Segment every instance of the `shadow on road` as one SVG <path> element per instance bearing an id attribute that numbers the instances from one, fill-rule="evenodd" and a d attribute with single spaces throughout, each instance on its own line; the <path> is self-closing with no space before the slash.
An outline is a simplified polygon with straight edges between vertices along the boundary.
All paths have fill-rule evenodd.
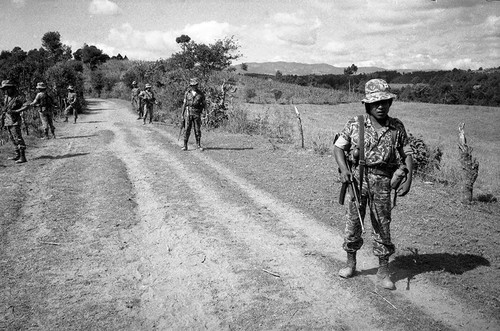
<path id="1" fill-rule="evenodd" d="M 204 150 L 233 150 L 237 151 L 242 150 L 252 150 L 255 148 L 251 147 L 233 147 L 235 148 L 227 147 L 204 147 Z"/>
<path id="2" fill-rule="evenodd" d="M 97 135 L 83 135 L 81 136 L 73 136 L 61 137 L 56 138 L 58 139 L 70 139 L 87 138 L 94 137 Z"/>
<path id="3" fill-rule="evenodd" d="M 460 275 L 466 272 L 474 269 L 480 266 L 490 266 L 490 261 L 481 256 L 470 254 L 454 254 L 444 253 L 424 254 L 420 255 L 417 251 L 412 251 L 412 255 L 407 255 L 397 256 L 390 264 L 393 273 L 391 279 L 395 282 L 406 279 L 406 289 L 409 290 L 411 280 L 416 276 L 420 274 L 436 271 L 446 272 L 455 275 Z M 364 270 L 359 274 L 372 275 L 377 273 L 378 268 L 371 268 L 373 269 Z"/>
<path id="4" fill-rule="evenodd" d="M 82 156 L 90 154 L 91 153 L 76 153 L 74 154 L 70 154 L 58 155 L 52 156 L 54 155 L 44 155 L 37 157 L 33 158 L 33 160 L 42 159 L 62 159 L 74 157 Z"/>

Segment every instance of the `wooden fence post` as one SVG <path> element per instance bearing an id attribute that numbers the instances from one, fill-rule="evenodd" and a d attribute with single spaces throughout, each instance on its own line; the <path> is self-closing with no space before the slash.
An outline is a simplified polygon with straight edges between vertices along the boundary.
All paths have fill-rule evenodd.
<path id="1" fill-rule="evenodd" d="M 479 163 L 476 159 L 472 157 L 472 147 L 468 146 L 467 143 L 464 130 L 465 123 L 461 123 L 458 128 L 459 132 L 459 159 L 463 172 L 463 177 L 461 185 L 461 203 L 471 203 L 473 199 L 473 186 L 478 176 Z"/>
<path id="2" fill-rule="evenodd" d="M 296 106 L 294 105 L 295 112 L 298 120 L 299 131 L 301 139 L 301 148 L 303 148 L 305 147 L 304 143 L 304 139 L 303 128 L 302 126 L 300 114 Z"/>

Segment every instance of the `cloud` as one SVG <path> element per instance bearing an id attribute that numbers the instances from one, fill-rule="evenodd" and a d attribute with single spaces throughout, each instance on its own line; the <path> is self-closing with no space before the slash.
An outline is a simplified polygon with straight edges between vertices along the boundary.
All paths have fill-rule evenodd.
<path id="1" fill-rule="evenodd" d="M 121 10 L 120 9 L 116 3 L 109 0 L 92 0 L 92 1 L 89 6 L 89 11 L 91 14 L 98 15 L 116 15 L 120 14 Z"/>
<path id="2" fill-rule="evenodd" d="M 271 22 L 265 25 L 265 38 L 272 42 L 279 42 L 285 44 L 293 45 L 310 46 L 316 44 L 318 30 L 321 25 L 321 21 L 317 18 L 308 18 L 301 12 L 296 13 L 276 13 L 271 18 Z"/>
<path id="3" fill-rule="evenodd" d="M 166 31 L 154 30 L 144 31 L 136 30 L 130 23 L 126 23 L 117 28 L 113 28 L 109 31 L 108 38 L 109 45 L 104 46 L 106 47 L 127 56 L 132 59 L 151 60 L 155 60 L 159 58 L 168 58 L 173 53 L 179 51 L 179 46 L 174 39 L 183 34 L 190 36 L 192 40 L 198 43 L 213 43 L 216 39 L 221 39 L 227 36 L 229 32 L 233 32 L 238 29 L 232 27 L 227 23 L 222 23 L 214 21 L 209 21 L 196 24 L 189 24 L 179 30 L 172 30 Z"/>
<path id="4" fill-rule="evenodd" d="M 16 7 L 20 8 L 25 6 L 26 4 L 26 0 L 12 0 L 12 2 Z"/>

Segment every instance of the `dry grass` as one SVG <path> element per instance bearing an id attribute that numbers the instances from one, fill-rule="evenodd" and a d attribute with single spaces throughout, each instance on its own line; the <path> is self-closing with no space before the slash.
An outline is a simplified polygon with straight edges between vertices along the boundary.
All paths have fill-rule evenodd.
<path id="1" fill-rule="evenodd" d="M 475 188 L 477 194 L 490 194 L 500 196 L 500 132 L 497 126 L 500 121 L 500 110 L 495 107 L 490 107 L 459 105 L 447 105 L 394 102 L 390 115 L 403 121 L 408 131 L 424 140 L 429 146 L 439 146 L 443 152 L 442 167 L 437 176 L 452 183 L 457 182 L 460 176 L 460 167 L 457 160 L 458 150 L 458 125 L 462 122 L 466 123 L 465 130 L 469 145 L 474 148 L 473 155 L 479 162 L 479 176 L 476 183 Z M 331 148 L 334 134 L 341 130 L 346 121 L 353 116 L 364 113 L 364 106 L 360 103 L 332 105 L 315 105 L 305 104 L 297 106 L 301 113 L 304 130 L 306 149 L 316 149 L 318 145 L 324 155 L 326 146 Z M 269 112 L 270 105 L 247 104 L 248 109 L 252 115 L 261 114 L 265 111 Z M 272 105 L 273 111 L 289 115 L 292 122 L 294 116 L 293 109 L 290 105 Z M 295 140 L 298 144 L 298 135 Z"/>

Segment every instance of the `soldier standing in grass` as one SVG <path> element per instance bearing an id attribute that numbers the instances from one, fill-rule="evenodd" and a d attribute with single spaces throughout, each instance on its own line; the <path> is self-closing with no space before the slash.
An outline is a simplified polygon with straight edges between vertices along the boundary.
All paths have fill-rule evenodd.
<path id="1" fill-rule="evenodd" d="M 78 117 L 77 104 L 77 95 L 74 90 L 74 87 L 72 85 L 68 86 L 68 92 L 66 100 L 65 118 L 65 122 L 68 122 L 68 117 L 70 113 L 72 113 L 74 118 L 74 123 L 76 123 Z"/>
<path id="2" fill-rule="evenodd" d="M 31 106 L 38 107 L 38 110 L 42 124 L 44 132 L 44 137 L 41 139 L 49 139 L 49 128 L 53 138 L 56 138 L 55 133 L 55 128 L 53 122 L 53 116 L 54 102 L 52 97 L 48 94 L 46 90 L 46 86 L 43 82 L 39 82 L 36 87 L 38 92 L 34 100 L 30 105 Z"/>
<path id="3" fill-rule="evenodd" d="M 194 131 L 197 147 L 199 150 L 203 150 L 201 143 L 201 119 L 202 113 L 206 108 L 206 102 L 204 93 L 198 89 L 198 80 L 194 78 L 190 80 L 190 88 L 185 92 L 182 110 L 182 117 L 185 126 L 184 139 L 182 150 L 186 151 L 188 148 L 188 144 L 191 128 L 194 127 Z"/>
<path id="4" fill-rule="evenodd" d="M 388 84 L 383 79 L 372 79 L 366 83 L 365 88 L 366 97 L 362 100 L 365 106 L 366 114 L 350 119 L 344 127 L 338 138 L 335 142 L 334 153 L 340 172 L 340 180 L 344 183 L 355 183 L 351 187 L 359 187 L 361 181 L 361 189 L 356 193 L 351 189 L 349 193 L 350 198 L 347 208 L 345 234 L 343 248 L 347 253 L 347 266 L 339 271 L 339 277 L 350 278 L 355 274 L 356 264 L 356 252 L 363 246 L 362 229 L 362 220 L 358 215 L 364 218 L 368 206 L 372 227 L 373 252 L 379 259 L 379 268 L 377 274 L 380 285 L 386 289 L 395 289 L 394 283 L 390 280 L 389 258 L 395 251 L 395 247 L 392 242 L 390 233 L 391 213 L 391 187 L 396 189 L 395 195 L 404 196 L 409 192 L 412 180 L 413 161 L 412 152 L 404 125 L 399 119 L 388 116 L 389 110 L 396 95 L 390 93 Z M 407 174 L 406 179 L 398 188 L 390 185 L 396 171 Z M 359 214 L 357 208 L 356 197 L 359 197 Z M 364 141 L 363 146 L 358 145 L 360 141 Z M 348 160 L 345 153 L 350 155 Z M 354 167 L 351 171 L 351 163 Z"/>
<path id="5" fill-rule="evenodd" d="M 138 88 L 136 80 L 132 82 L 131 99 L 132 109 L 137 112 L 138 116 L 137 120 L 138 119 L 142 119 L 143 115 L 143 111 L 141 103 L 141 99 L 139 96 L 141 90 Z"/>
<path id="6" fill-rule="evenodd" d="M 1 122 L 0 126 L 8 131 L 10 140 L 14 143 L 16 156 L 8 158 L 18 163 L 24 163 L 27 161 L 25 155 L 26 145 L 22 136 L 21 125 L 22 122 L 21 113 L 29 108 L 29 104 L 27 104 L 24 96 L 19 93 L 15 84 L 8 80 L 3 80 L 0 87 L 5 93 L 3 107 L 1 115 Z"/>
<path id="7" fill-rule="evenodd" d="M 157 102 L 154 93 L 151 89 L 152 86 L 150 84 L 146 84 L 144 90 L 140 92 L 139 97 L 142 101 L 143 109 L 144 109 L 143 126 L 144 124 L 145 126 L 148 115 L 149 115 L 149 121 L 150 125 L 152 123 L 153 115 L 153 106 L 158 103 Z"/>

